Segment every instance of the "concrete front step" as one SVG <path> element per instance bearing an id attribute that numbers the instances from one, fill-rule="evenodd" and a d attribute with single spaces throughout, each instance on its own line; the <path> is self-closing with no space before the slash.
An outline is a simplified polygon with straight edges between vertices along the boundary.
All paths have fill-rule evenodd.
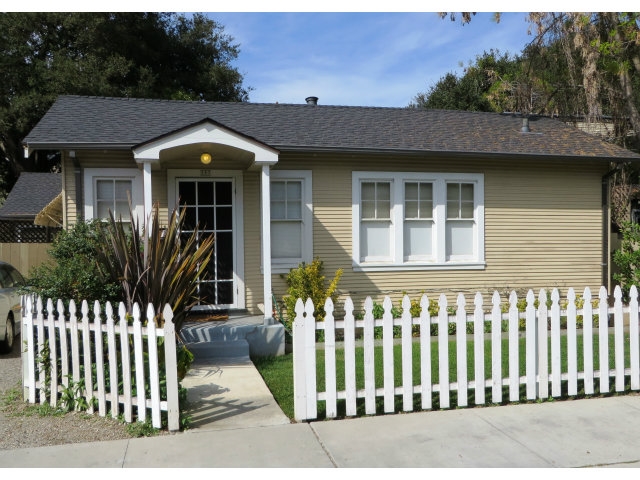
<path id="1" fill-rule="evenodd" d="M 193 354 L 196 360 L 220 358 L 248 358 L 250 353 L 249 343 L 244 339 L 240 340 L 228 340 L 204 342 L 188 343 L 185 345 Z"/>

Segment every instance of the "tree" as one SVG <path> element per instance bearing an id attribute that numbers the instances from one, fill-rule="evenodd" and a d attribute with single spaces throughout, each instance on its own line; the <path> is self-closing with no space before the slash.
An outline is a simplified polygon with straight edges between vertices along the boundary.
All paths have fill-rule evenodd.
<path id="1" fill-rule="evenodd" d="M 497 93 L 504 82 L 516 77 L 519 64 L 519 58 L 492 50 L 477 56 L 474 63 L 465 68 L 463 76 L 459 77 L 452 73 L 448 73 L 444 76 L 426 92 L 417 94 L 409 107 L 477 111 L 501 111 L 508 110 Z"/>
<path id="2" fill-rule="evenodd" d="M 173 13 L 0 13 L 0 172 L 3 181 L 0 187 L 0 196 L 8 190 L 21 169 L 49 171 L 60 161 L 55 152 L 39 152 L 27 160 L 22 159 L 21 141 L 52 104 L 58 95 L 66 94 L 218 101 L 247 101 L 249 89 L 242 86 L 243 77 L 231 64 L 237 58 L 239 50 L 232 37 L 224 33 L 224 27 L 199 13 L 189 18 Z"/>
<path id="3" fill-rule="evenodd" d="M 607 115 L 614 121 L 615 141 L 620 145 L 640 151 L 640 14 L 625 12 L 533 12 L 528 15 L 529 31 L 534 35 L 528 51 L 533 66 L 538 62 L 549 67 L 554 76 L 550 78 L 544 69 L 532 68 L 526 70 L 529 87 L 541 89 L 544 93 L 543 112 L 551 110 L 562 116 L 583 116 L 589 123 L 598 121 Z M 463 25 L 473 19 L 471 13 L 461 13 L 460 17 Z M 457 15 L 444 12 L 439 15 L 456 21 Z M 499 22 L 501 17 L 497 13 L 494 18 Z M 548 62 L 552 56 L 556 63 Z"/>

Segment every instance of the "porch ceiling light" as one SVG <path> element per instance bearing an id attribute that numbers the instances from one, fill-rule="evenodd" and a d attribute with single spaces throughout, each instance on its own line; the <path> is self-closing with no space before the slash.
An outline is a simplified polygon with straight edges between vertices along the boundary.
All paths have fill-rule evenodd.
<path id="1" fill-rule="evenodd" d="M 201 164 L 208 165 L 211 163 L 212 158 L 210 154 L 208 153 L 202 153 L 200 157 Z"/>

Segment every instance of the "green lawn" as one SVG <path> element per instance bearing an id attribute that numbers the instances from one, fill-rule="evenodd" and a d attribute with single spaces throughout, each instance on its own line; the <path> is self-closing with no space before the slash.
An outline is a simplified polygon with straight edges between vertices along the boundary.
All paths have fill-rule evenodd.
<path id="1" fill-rule="evenodd" d="M 292 419 L 294 415 L 293 395 L 293 355 L 289 354 L 285 356 L 253 359 L 255 364 L 284 413 Z M 356 384 L 358 389 L 364 389 L 364 348 L 356 347 Z M 344 390 L 344 350 L 336 350 L 337 391 Z M 382 347 L 375 347 L 375 382 L 378 389 L 383 385 Z M 317 350 L 317 380 L 319 393 L 324 391 L 325 378 L 324 365 L 324 350 Z M 420 385 L 420 343 L 413 343 L 413 385 Z M 394 352 L 395 386 L 402 386 L 402 372 L 401 345 L 395 345 Z M 456 343 L 452 340 L 449 344 L 449 382 L 457 381 L 456 354 Z M 431 344 L 432 370 L 432 384 L 438 384 L 438 343 L 434 340 Z M 471 380 L 475 378 L 474 351 L 474 344 L 470 341 L 467 346 L 467 378 Z M 508 340 L 502 339 L 502 378 L 508 377 Z M 485 344 L 485 378 L 491 378 L 491 343 L 487 340 Z M 525 375 L 525 338 L 519 340 L 520 377 Z M 595 334 L 593 340 L 594 370 L 599 370 L 599 338 Z M 578 362 L 578 372 L 583 370 L 582 351 L 583 339 L 580 335 L 577 339 Z M 561 339 L 562 363 L 562 372 L 567 372 L 566 345 L 566 336 Z M 609 369 L 614 369 L 613 333 L 609 337 Z M 595 394 L 603 393 L 608 394 L 614 392 L 614 380 L 610 379 L 610 392 L 599 392 L 599 379 L 594 379 Z M 318 402 L 318 418 L 325 418 L 325 402 Z M 364 399 L 358 398 L 357 403 L 358 415 L 364 415 Z M 338 416 L 344 416 L 345 411 L 344 400 L 338 400 Z M 473 406 L 475 402 L 474 389 L 469 389 L 468 394 L 468 405 Z M 397 394 L 395 409 L 397 413 L 402 410 L 402 396 Z M 450 391 L 451 406 L 455 408 L 457 404 L 457 392 Z M 421 400 L 420 395 L 414 395 L 414 410 L 420 410 Z M 520 385 L 520 401 L 526 401 L 526 386 Z M 383 413 L 383 399 L 377 397 L 377 413 Z M 491 403 L 491 388 L 487 388 L 485 392 L 486 405 Z M 434 392 L 432 400 L 434 409 L 439 408 L 438 394 Z M 625 368 L 629 368 L 630 364 L 628 347 L 625 347 Z M 578 397 L 583 396 L 583 380 L 578 380 Z M 503 389 L 503 403 L 507 403 L 509 396 L 507 385 Z M 562 381 L 562 397 L 567 397 L 567 381 Z M 625 346 L 629 346 L 629 335 L 625 333 Z M 628 378 L 625 384 L 626 391 L 630 389 Z M 551 346 L 549 342 L 549 357 L 551 354 Z"/>

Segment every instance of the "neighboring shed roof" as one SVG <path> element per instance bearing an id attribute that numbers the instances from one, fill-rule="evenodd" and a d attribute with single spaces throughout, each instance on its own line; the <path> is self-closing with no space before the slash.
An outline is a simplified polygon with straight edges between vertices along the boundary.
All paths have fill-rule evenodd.
<path id="1" fill-rule="evenodd" d="M 61 96 L 23 142 L 31 149 L 100 148 L 128 148 L 208 118 L 281 151 L 291 150 L 372 151 L 511 155 L 526 155 L 564 157 L 593 157 L 609 159 L 640 159 L 640 155 L 613 145 L 554 119 L 539 117 L 530 118 L 531 133 L 521 133 L 522 120 L 518 115 L 491 113 L 421 109 L 249 103 L 245 102 L 201 102 L 73 96 Z"/>
<path id="2" fill-rule="evenodd" d="M 22 172 L 16 183 L 0 209 L 0 220 L 29 220 L 33 221 L 37 215 L 61 193 L 62 189 L 62 178 L 61 174 L 55 173 Z"/>

